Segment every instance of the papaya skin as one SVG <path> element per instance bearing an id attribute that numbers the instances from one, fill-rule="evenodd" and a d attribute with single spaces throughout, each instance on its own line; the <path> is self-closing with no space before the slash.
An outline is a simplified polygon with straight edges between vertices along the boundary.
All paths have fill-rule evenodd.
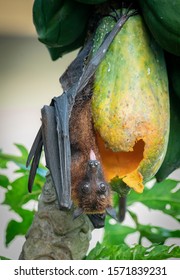
<path id="1" fill-rule="evenodd" d="M 92 110 L 94 125 L 97 132 L 97 140 L 104 170 L 106 179 L 110 181 L 114 177 L 119 176 L 130 187 L 140 193 L 143 191 L 144 183 L 154 176 L 162 163 L 166 152 L 169 132 L 169 106 L 168 83 L 166 68 L 162 49 L 158 46 L 154 40 L 149 34 L 140 15 L 136 15 L 129 19 L 114 39 L 104 59 L 96 71 L 94 79 L 92 103 Z M 97 31 L 97 43 L 95 38 L 95 50 L 100 43 L 100 38 L 103 40 L 102 31 L 103 26 L 107 30 L 112 24 L 112 17 L 108 26 L 108 20 L 103 20 L 99 28 L 101 31 L 101 37 Z"/>

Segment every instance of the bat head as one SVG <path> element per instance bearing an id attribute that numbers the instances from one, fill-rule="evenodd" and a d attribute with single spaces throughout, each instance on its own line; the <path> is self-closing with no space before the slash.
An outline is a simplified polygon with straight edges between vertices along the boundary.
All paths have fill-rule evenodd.
<path id="1" fill-rule="evenodd" d="M 78 203 L 78 207 L 75 211 L 74 214 L 74 218 L 78 217 L 79 216 L 83 213 L 90 214 L 105 213 L 106 212 L 112 216 L 115 217 L 111 205 L 111 192 L 110 185 L 105 181 L 103 173 L 101 166 L 101 164 L 96 158 L 95 154 L 92 149 L 90 152 L 90 159 L 87 163 L 87 167 L 86 174 L 84 179 L 79 186 L 77 191 Z"/>

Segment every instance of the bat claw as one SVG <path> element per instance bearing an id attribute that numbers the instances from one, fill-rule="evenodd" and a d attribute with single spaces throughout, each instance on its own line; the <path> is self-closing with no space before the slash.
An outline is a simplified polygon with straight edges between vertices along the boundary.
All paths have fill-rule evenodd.
<path id="1" fill-rule="evenodd" d="M 74 220 L 80 216 L 82 213 L 83 215 L 83 209 L 81 208 L 76 208 L 74 211 L 73 216 L 73 220 Z"/>
<path id="2" fill-rule="evenodd" d="M 118 221 L 118 220 L 115 209 L 112 207 L 107 207 L 106 209 L 106 213 L 111 216 L 111 217 L 117 221 Z"/>

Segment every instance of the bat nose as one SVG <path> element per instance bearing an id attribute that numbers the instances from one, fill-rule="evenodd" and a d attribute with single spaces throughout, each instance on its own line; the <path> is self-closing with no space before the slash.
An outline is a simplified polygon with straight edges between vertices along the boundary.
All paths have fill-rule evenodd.
<path id="1" fill-rule="evenodd" d="M 89 164 L 90 168 L 95 169 L 97 168 L 99 164 L 98 161 L 94 160 L 93 161 L 89 161 Z"/>
<path id="2" fill-rule="evenodd" d="M 100 197 L 101 199 L 105 199 L 106 198 L 105 194 L 101 194 Z"/>

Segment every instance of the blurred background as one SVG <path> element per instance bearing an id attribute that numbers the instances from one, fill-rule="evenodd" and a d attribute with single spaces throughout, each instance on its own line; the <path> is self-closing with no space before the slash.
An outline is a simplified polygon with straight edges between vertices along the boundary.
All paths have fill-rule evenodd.
<path id="1" fill-rule="evenodd" d="M 32 20 L 32 10 L 33 0 L 0 0 L 0 147 L 5 153 L 12 154 L 18 153 L 17 149 L 12 143 L 19 143 L 24 145 L 29 150 L 40 125 L 40 111 L 43 105 L 49 104 L 51 99 L 61 93 L 61 87 L 59 82 L 59 78 L 76 55 L 77 51 L 67 55 L 55 62 L 52 62 L 45 46 L 38 41 L 34 26 Z M 4 243 L 5 238 L 4 233 L 7 223 L 11 219 L 18 219 L 15 214 L 10 213 L 8 207 L 0 205 L 0 255 L 14 259 L 18 259 L 22 246 L 25 240 L 25 237 L 18 237 L 12 242 L 8 248 L 5 248 Z M 177 229 L 178 224 L 167 219 L 163 220 L 157 214 L 152 212 L 149 219 L 149 223 L 153 220 L 154 225 L 159 225 L 163 223 L 164 227 Z M 141 218 L 141 222 L 147 222 L 146 217 L 148 210 L 136 203 L 134 207 L 138 207 Z M 96 240 L 100 238 L 102 231 L 97 230 L 93 232 L 93 238 L 91 246 L 95 244 Z M 13 170 L 14 166 L 11 163 L 7 172 L 10 177 L 14 178 Z M 4 191 L 1 187 L 0 192 L 0 202 L 4 201 Z M 172 174 L 172 178 L 180 178 L 178 170 Z M 130 236 L 128 241 L 133 244 L 135 236 Z M 126 222 L 128 225 L 128 216 Z"/>
<path id="2" fill-rule="evenodd" d="M 33 0 L 18 0 L 14 1 L 8 0 L 0 0 L 0 149 L 9 154 L 17 154 L 19 152 L 13 143 L 20 143 L 27 147 L 29 150 L 40 125 L 40 111 L 43 105 L 48 104 L 54 96 L 58 96 L 61 92 L 61 87 L 58 79 L 75 56 L 77 52 L 72 53 L 53 63 L 45 46 L 38 41 L 35 29 L 32 20 L 32 12 Z M 4 231 L 8 221 L 11 218 L 18 219 L 11 214 L 6 206 L 0 206 L 0 254 L 14 259 L 18 258 L 24 238 L 18 237 L 15 241 L 10 244 L 9 248 L 4 248 Z M 14 178 L 13 170 L 14 166 L 10 163 L 7 175 Z M 0 203 L 4 198 L 4 193 L 2 187 L 0 190 Z"/>

